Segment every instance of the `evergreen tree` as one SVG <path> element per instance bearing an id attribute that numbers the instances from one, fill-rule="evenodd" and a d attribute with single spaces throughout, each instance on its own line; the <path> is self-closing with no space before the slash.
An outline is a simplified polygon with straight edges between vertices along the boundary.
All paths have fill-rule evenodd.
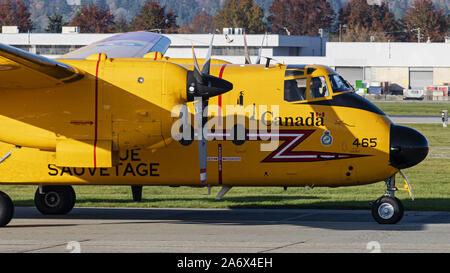
<path id="1" fill-rule="evenodd" d="M 264 21 L 264 13 L 261 7 L 257 3 L 252 0 L 227 0 L 214 18 L 214 22 L 216 27 L 220 30 L 224 28 L 245 28 L 246 32 L 251 34 L 260 33 L 264 33 L 267 27 Z"/>
<path id="2" fill-rule="evenodd" d="M 45 27 L 45 32 L 52 33 L 61 33 L 62 31 L 62 27 L 67 25 L 68 23 L 63 21 L 63 17 L 62 15 L 55 12 L 53 15 L 49 16 L 47 16 L 49 21 L 49 22 L 46 28 Z"/>
<path id="3" fill-rule="evenodd" d="M 263 20 L 264 16 L 264 12 L 262 8 L 258 4 L 252 0 L 242 0 L 240 6 L 241 9 L 244 14 L 245 25 L 246 32 L 251 34 L 254 33 L 262 33 L 266 32 L 267 28 L 266 24 Z"/>
<path id="4" fill-rule="evenodd" d="M 135 30 L 140 30 L 155 31 L 159 30 L 165 33 L 171 33 L 175 32 L 178 27 L 176 23 L 176 16 L 171 10 L 166 13 L 165 6 L 160 7 L 159 3 L 148 0 L 142 7 L 140 13 L 136 17 L 133 24 Z"/>

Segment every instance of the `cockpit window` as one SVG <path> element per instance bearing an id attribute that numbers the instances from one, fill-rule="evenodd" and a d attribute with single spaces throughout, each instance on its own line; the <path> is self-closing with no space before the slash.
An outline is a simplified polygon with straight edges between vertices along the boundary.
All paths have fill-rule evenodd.
<path id="1" fill-rule="evenodd" d="M 304 75 L 304 70 L 286 70 L 285 75 L 285 77 L 289 77 L 302 76 Z"/>
<path id="2" fill-rule="evenodd" d="M 284 89 L 284 100 L 290 102 L 297 101 L 306 100 L 307 80 L 307 78 L 297 78 L 299 79 L 285 80 Z"/>
<path id="3" fill-rule="evenodd" d="M 311 99 L 318 98 L 328 97 L 329 96 L 329 92 L 327 86 L 326 80 L 325 77 L 312 77 L 310 81 L 310 93 L 309 95 Z"/>
<path id="4" fill-rule="evenodd" d="M 329 78 L 333 92 L 338 92 L 349 91 L 353 91 L 353 89 L 340 75 L 334 74 L 335 75 L 330 75 Z"/>

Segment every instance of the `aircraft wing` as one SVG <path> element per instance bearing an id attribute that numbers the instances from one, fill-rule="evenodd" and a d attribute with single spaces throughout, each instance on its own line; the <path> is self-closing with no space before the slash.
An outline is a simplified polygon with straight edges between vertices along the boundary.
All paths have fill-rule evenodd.
<path id="1" fill-rule="evenodd" d="M 81 79 L 83 77 L 83 73 L 77 69 L 63 63 L 28 52 L 17 48 L 0 43 L 0 89 L 28 89 L 41 88 L 53 86 L 71 82 Z"/>
<path id="2" fill-rule="evenodd" d="M 141 58 L 149 52 L 160 52 L 164 55 L 171 43 L 170 39 L 162 35 L 155 33 L 143 31 L 136 32 L 121 33 L 102 40 L 69 53 L 61 57 L 64 59 L 72 59 L 83 60 L 93 54 L 103 53 L 110 58 Z"/>

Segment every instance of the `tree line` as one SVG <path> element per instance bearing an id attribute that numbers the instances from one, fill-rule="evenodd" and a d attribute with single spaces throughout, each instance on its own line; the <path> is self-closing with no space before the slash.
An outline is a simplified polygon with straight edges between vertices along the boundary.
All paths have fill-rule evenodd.
<path id="1" fill-rule="evenodd" d="M 49 24 L 44 31 L 51 32 L 60 32 L 64 25 L 79 26 L 82 33 L 108 33 L 144 30 L 165 33 L 211 33 L 226 27 L 237 27 L 244 28 L 248 34 L 261 34 L 267 32 L 286 35 L 300 35 L 315 36 L 319 35 L 319 30 L 333 41 L 424 41 L 441 42 L 450 34 L 450 15 L 435 7 L 431 0 L 416 0 L 402 18 L 396 19 L 393 12 L 389 10 L 388 4 L 384 1 L 379 5 L 369 5 L 366 0 L 351 0 L 336 13 L 326 0 L 274 0 L 269 10 L 270 14 L 266 17 L 262 8 L 253 0 L 226 0 L 214 16 L 204 11 L 195 16 L 190 24 L 178 26 L 176 22 L 177 14 L 158 2 L 147 0 L 133 20 L 127 20 L 124 16 L 115 17 L 109 9 L 93 4 L 83 6 L 73 17 L 70 21 L 65 22 L 62 15 L 55 13 L 48 16 Z M 0 25 L 17 25 L 20 32 L 32 31 L 33 24 L 26 6 L 22 0 L 0 0 Z"/>

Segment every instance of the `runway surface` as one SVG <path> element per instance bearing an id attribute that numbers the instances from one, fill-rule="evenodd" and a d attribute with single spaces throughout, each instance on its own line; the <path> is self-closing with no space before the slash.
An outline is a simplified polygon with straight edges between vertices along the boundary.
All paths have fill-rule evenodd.
<path id="1" fill-rule="evenodd" d="M 426 212 L 406 211 L 403 220 L 395 225 L 380 225 L 373 221 L 370 210 L 270 210 L 248 209 L 119 209 L 97 208 L 75 208 L 68 216 L 43 216 L 34 208 L 17 207 L 14 218 L 8 226 L 0 229 L 0 252 L 41 253 L 39 252 L 66 253 L 73 251 L 84 253 L 100 252 L 105 253 L 138 252 L 231 253 L 271 253 L 348 252 L 365 253 L 374 251 L 379 252 L 450 252 L 450 212 Z"/>

